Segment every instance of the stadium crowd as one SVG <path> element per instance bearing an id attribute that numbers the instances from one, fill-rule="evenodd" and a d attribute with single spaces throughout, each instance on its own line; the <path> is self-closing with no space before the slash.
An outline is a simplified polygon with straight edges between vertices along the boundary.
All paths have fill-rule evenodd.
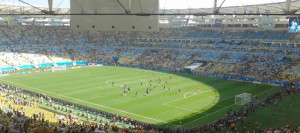
<path id="1" fill-rule="evenodd" d="M 242 39 L 246 36 L 253 39 L 264 39 L 259 36 L 263 32 L 253 32 L 249 31 L 232 33 L 228 31 L 229 36 L 219 31 L 197 31 L 189 29 L 184 29 L 179 30 L 173 29 L 163 29 L 159 32 L 150 33 L 140 32 L 120 32 L 116 33 L 110 32 L 76 32 L 72 31 L 66 27 L 51 27 L 23 26 L 22 25 L 2 27 L 0 37 L 2 39 L 0 48 L 2 49 L 0 59 L 0 67 L 16 66 L 30 64 L 83 60 L 93 62 L 101 62 L 125 64 L 140 66 L 148 66 L 169 68 L 177 70 L 196 62 L 203 61 L 209 62 L 206 66 L 201 67 L 196 71 L 246 76 L 266 80 L 275 79 L 280 81 L 293 79 L 299 76 L 299 67 L 300 51 L 299 46 L 289 45 L 284 45 L 277 43 L 263 43 L 251 40 L 243 42 L 226 42 L 226 40 L 219 40 L 231 36 Z M 285 32 L 279 32 L 277 36 L 282 39 L 289 39 L 291 35 Z M 270 32 L 266 32 L 270 34 L 265 35 L 265 38 L 271 39 L 269 36 L 276 33 Z M 210 40 L 210 43 L 203 39 L 214 38 L 221 41 Z M 112 60 L 113 57 L 119 57 L 118 63 Z M 207 32 L 212 34 L 204 34 Z"/>
<path id="2" fill-rule="evenodd" d="M 169 68 L 175 71 L 180 69 L 193 63 L 203 61 L 208 63 L 204 66 L 200 67 L 195 71 L 204 72 L 209 72 L 242 76 L 246 76 L 266 80 L 276 79 L 281 81 L 294 79 L 300 76 L 300 72 L 299 60 L 300 58 L 300 47 L 292 45 L 283 45 L 280 43 L 262 43 L 262 40 L 267 41 L 276 41 L 280 42 L 293 38 L 288 32 L 256 32 L 252 31 L 236 32 L 223 32 L 211 30 L 202 31 L 195 29 L 184 28 L 180 30 L 174 29 L 163 29 L 159 32 L 150 33 L 138 32 L 76 32 L 72 31 L 67 27 L 51 27 L 23 26 L 17 25 L 15 26 L 7 26 L 1 28 L 0 37 L 0 68 L 30 64 L 49 63 L 69 61 L 83 61 L 109 63 L 124 65 L 146 66 L 154 69 L 158 67 Z M 251 132 L 246 129 L 238 129 L 234 126 L 244 120 L 242 119 L 253 112 L 257 109 L 268 105 L 283 96 L 292 94 L 299 95 L 299 90 L 296 90 L 294 85 L 290 85 L 273 95 L 262 101 L 255 102 L 237 111 L 229 110 L 225 117 L 215 122 L 193 128 L 165 128 L 154 125 L 141 122 L 120 116 L 83 107 L 79 105 L 72 105 L 56 99 L 50 98 L 46 96 L 42 96 L 43 100 L 35 94 L 25 93 L 20 99 L 18 96 L 18 89 L 1 84 L 1 116 L 0 126 L 2 132 L 16 131 L 23 132 L 35 132 L 35 130 L 46 130 L 46 132 L 157 132 L 181 132 L 185 133 L 194 132 Z M 70 113 L 70 115 L 59 117 L 44 109 L 38 109 L 37 104 L 44 104 L 47 103 L 47 107 L 58 112 Z M 300 129 L 293 127 L 288 127 L 280 129 L 272 129 L 271 133 L 276 130 L 283 132 L 299 132 Z M 39 111 L 30 114 L 28 110 L 24 111 L 26 105 L 30 110 L 36 109 Z M 269 132 L 258 127 L 254 132 Z M 276 35 L 276 39 L 271 37 Z M 43 115 L 48 113 L 47 117 Z M 112 59 L 118 57 L 116 60 Z"/>
<path id="3" fill-rule="evenodd" d="M 48 131 L 43 131 L 46 132 L 52 133 L 71 132 L 75 133 L 94 132 L 99 133 L 110 132 L 143 132 L 145 128 L 151 126 L 131 119 L 108 113 L 96 110 L 86 107 L 78 105 L 74 105 L 74 103 L 69 103 L 69 107 L 67 103 L 57 99 L 53 99 L 43 94 L 37 94 L 21 90 L 12 86 L 1 84 L 0 87 L 1 91 L 0 92 L 0 108 L 1 118 L 0 125 L 0 132 L 19 132 L 24 133 L 31 132 L 35 132 L 35 130 L 39 130 L 39 127 L 43 127 Z M 40 106 L 41 108 L 37 107 Z"/>

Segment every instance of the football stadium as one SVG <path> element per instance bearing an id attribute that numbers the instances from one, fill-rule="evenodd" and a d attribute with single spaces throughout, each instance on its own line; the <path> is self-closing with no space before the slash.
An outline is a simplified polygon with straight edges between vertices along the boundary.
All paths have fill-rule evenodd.
<path id="1" fill-rule="evenodd" d="M 300 133 L 300 0 L 158 0 L 1 0 L 0 5 L 0 132 L 7 133 L 240 133 Z"/>

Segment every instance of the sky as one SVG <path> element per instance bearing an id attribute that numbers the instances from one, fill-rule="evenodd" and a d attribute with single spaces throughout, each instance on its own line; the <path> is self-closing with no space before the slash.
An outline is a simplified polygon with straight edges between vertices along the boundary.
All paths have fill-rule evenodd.
<path id="1" fill-rule="evenodd" d="M 199 8 L 209 8 L 213 7 L 213 1 L 215 0 L 159 0 L 160 9 L 180 9 Z M 230 6 L 241 6 L 257 4 L 271 3 L 278 2 L 283 2 L 287 0 L 225 0 L 223 7 Z M 53 0 L 53 8 L 69 8 L 70 6 L 70 0 Z M 48 5 L 48 0 L 23 0 L 23 1 L 38 7 L 47 7 Z M 2 1 L 1 4 L 6 4 L 25 5 L 22 3 L 18 1 L 20 0 L 1 0 L 0 1 Z M 222 0 L 218 0 L 217 5 L 218 6 L 224 1 Z M 283 8 L 284 6 L 285 8 L 285 4 L 281 4 Z M 134 1 L 138 1 L 136 0 L 131 0 Z M 121 0 L 119 1 L 123 1 L 125 0 Z"/>

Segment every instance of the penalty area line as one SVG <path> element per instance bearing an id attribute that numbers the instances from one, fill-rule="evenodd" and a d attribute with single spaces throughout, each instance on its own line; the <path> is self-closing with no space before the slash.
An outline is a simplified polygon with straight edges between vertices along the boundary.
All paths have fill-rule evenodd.
<path id="1" fill-rule="evenodd" d="M 199 93 L 198 91 L 198 93 L 194 92 L 188 92 L 186 93 L 185 93 L 183 98 L 173 100 L 168 102 L 162 103 L 163 106 L 166 106 L 179 109 L 184 110 L 195 113 L 199 113 L 199 111 L 194 110 L 186 108 L 179 107 L 171 105 L 167 105 L 170 103 L 182 100 L 188 98 L 196 96 L 200 94 L 204 94 L 203 93 Z M 185 95 L 188 94 L 194 94 L 192 96 L 186 97 Z M 210 91 L 203 91 L 205 93 Z"/>
<path id="2" fill-rule="evenodd" d="M 45 92 L 63 97 L 75 100 L 75 101 L 79 101 L 84 103 L 88 103 L 88 104 L 100 107 L 109 109 L 124 113 L 136 116 L 143 118 L 145 118 L 149 120 L 153 120 L 159 122 L 169 124 L 175 126 L 179 126 L 174 124 L 173 124 L 169 122 L 167 122 L 153 118 L 137 114 L 129 112 L 122 110 L 117 109 L 103 105 L 93 103 L 82 100 L 67 96 L 60 94 L 55 93 L 48 91 L 33 87 L 22 84 L 15 82 L 2 79 L 0 79 L 1 80 L 15 84 L 16 84 L 26 87 L 36 90 L 42 91 Z"/>
<path id="3" fill-rule="evenodd" d="M 199 111 L 194 110 L 185 108 L 179 107 L 174 106 L 165 104 L 164 106 L 166 106 L 179 109 L 184 110 L 195 113 L 199 113 Z"/>
<path id="4" fill-rule="evenodd" d="M 227 106 L 225 107 L 216 111 L 210 113 L 204 116 L 193 120 L 189 122 L 184 124 L 183 126 L 187 125 L 194 122 L 202 119 L 216 113 L 228 108 L 232 107 L 233 106 L 237 104 L 233 104 L 229 106 Z M 259 93 L 256 95 L 254 96 L 258 96 L 267 92 L 268 92 L 274 88 L 273 86 L 272 88 L 264 91 L 260 93 Z M 223 101 L 230 98 L 234 97 L 235 96 L 230 96 L 232 97 L 229 97 L 225 99 L 221 100 L 222 101 Z"/>

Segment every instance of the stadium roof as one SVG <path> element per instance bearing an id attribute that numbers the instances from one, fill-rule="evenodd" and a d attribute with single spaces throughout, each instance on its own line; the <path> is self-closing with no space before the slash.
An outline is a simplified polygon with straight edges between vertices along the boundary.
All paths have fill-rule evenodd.
<path id="1" fill-rule="evenodd" d="M 198 15 L 205 14 L 209 14 L 214 13 L 214 11 L 220 7 L 218 11 L 219 14 L 298 14 L 300 9 L 300 0 L 223 0 L 217 0 L 216 7 L 214 9 L 214 0 L 160 0 L 160 9 L 159 14 L 200 14 Z M 48 0 L 31 0 L 21 0 L 17 1 L 11 0 L 3 0 L 0 5 L 0 14 L 42 14 L 46 12 L 41 12 L 41 10 L 48 11 Z M 70 14 L 69 5 L 70 0 L 53 0 L 53 11 L 58 14 Z M 291 1 L 289 5 L 287 1 Z M 134 1 L 140 1 L 138 0 L 131 0 Z M 119 0 L 124 1 L 126 0 Z M 286 11 L 289 10 L 290 12 Z"/>
<path id="2" fill-rule="evenodd" d="M 7 14 L 7 15 L 14 14 L 25 14 L 23 15 L 30 14 L 41 14 L 44 13 L 40 10 L 49 10 L 49 8 L 45 7 L 39 7 L 35 8 L 31 6 L 26 6 L 22 5 L 24 6 L 16 5 L 6 5 L 0 4 L 0 14 L 4 15 Z M 70 10 L 69 8 L 54 8 L 54 11 L 59 14 L 68 14 Z"/>
<path id="3" fill-rule="evenodd" d="M 236 5 L 228 6 L 223 6 L 219 9 L 219 13 L 222 14 L 290 14 L 287 12 L 286 6 L 286 2 L 277 2 L 275 3 L 256 4 L 252 5 L 244 5 L 234 6 Z M 162 13 L 181 13 L 181 14 L 185 13 L 189 13 L 194 14 L 201 13 L 205 14 L 206 13 L 211 13 L 215 10 L 212 8 L 193 8 L 189 9 L 179 9 L 181 10 L 175 9 L 164 9 L 166 10 L 160 9 L 164 12 Z M 300 1 L 291 1 L 290 7 L 289 11 L 293 11 L 292 12 L 291 14 L 295 14 L 300 13 L 300 12 L 297 11 L 300 10 Z"/>

